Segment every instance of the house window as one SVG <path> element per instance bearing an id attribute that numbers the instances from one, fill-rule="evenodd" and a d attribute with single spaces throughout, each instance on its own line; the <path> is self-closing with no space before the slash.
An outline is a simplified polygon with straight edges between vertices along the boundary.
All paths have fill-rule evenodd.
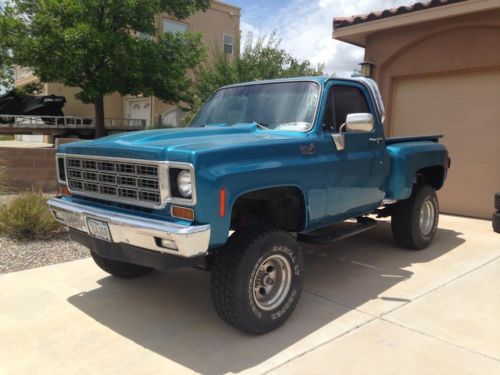
<path id="1" fill-rule="evenodd" d="M 223 34 L 223 43 L 224 53 L 227 54 L 233 54 L 233 36 L 229 34 Z"/>
<path id="2" fill-rule="evenodd" d="M 188 30 L 188 24 L 168 19 L 164 19 L 163 22 L 163 32 L 170 32 L 175 34 L 180 33 L 187 32 Z"/>

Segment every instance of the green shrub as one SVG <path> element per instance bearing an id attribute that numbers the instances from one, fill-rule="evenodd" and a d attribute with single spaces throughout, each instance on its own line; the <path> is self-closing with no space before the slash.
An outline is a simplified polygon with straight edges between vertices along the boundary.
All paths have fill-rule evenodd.
<path id="1" fill-rule="evenodd" d="M 49 239 L 62 231 L 62 227 L 58 222 L 54 220 L 50 212 L 47 207 L 46 199 L 41 193 L 25 193 L 16 197 L 5 206 L 0 209 L 0 233 L 14 239 L 21 240 Z"/>

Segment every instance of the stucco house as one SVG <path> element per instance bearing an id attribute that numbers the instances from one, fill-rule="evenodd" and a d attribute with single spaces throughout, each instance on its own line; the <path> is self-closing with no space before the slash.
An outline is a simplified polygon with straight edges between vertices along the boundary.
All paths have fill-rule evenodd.
<path id="1" fill-rule="evenodd" d="M 230 56 L 238 54 L 236 42 L 240 35 L 240 8 L 218 1 L 214 0 L 208 10 L 204 12 L 200 11 L 185 20 L 180 21 L 172 19 L 166 14 L 157 15 L 157 28 L 163 32 L 168 31 L 174 32 L 193 31 L 201 32 L 209 53 L 209 59 L 216 47 Z M 105 114 L 108 124 L 112 121 L 119 122 L 123 119 L 131 119 L 146 120 L 147 125 L 162 123 L 167 123 L 175 126 L 179 121 L 179 112 L 174 105 L 167 104 L 157 98 L 129 96 L 123 97 L 118 94 L 114 94 L 105 98 Z M 67 100 L 64 110 L 65 115 L 95 118 L 94 105 L 86 105 L 74 98 L 79 89 L 72 88 L 56 83 L 45 84 L 44 94 L 51 95 L 64 95 Z M 19 86 L 37 80 L 29 68 L 16 67 L 15 74 L 15 85 Z"/>
<path id="2" fill-rule="evenodd" d="M 385 127 L 389 136 L 428 134 L 444 134 L 443 142 L 449 147 L 452 163 L 446 187 L 439 193 L 442 212 L 482 218 L 492 218 L 494 192 L 500 191 L 500 0 L 435 0 L 428 2 L 350 17 L 338 17 L 334 19 L 334 38 L 357 46 L 365 47 L 364 72 L 379 82 L 388 111 Z"/>

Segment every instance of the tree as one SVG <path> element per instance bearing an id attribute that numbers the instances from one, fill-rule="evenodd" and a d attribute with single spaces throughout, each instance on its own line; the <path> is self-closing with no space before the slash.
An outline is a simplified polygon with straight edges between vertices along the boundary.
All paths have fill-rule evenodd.
<path id="1" fill-rule="evenodd" d="M 0 35 L 5 36 L 0 43 L 0 49 L 8 50 L 10 63 L 31 68 L 42 82 L 56 82 L 80 88 L 77 99 L 95 106 L 96 137 L 104 136 L 104 97 L 115 92 L 125 95 L 155 96 L 167 102 L 176 102 L 188 99 L 186 93 L 191 81 L 186 72 L 201 61 L 205 53 L 200 33 L 160 34 L 155 27 L 155 15 L 164 12 L 178 19 L 184 19 L 197 10 L 207 10 L 211 0 L 12 0 L 8 0 L 0 19 Z"/>
<path id="2" fill-rule="evenodd" d="M 0 43 L 0 93 L 3 89 L 7 89 L 12 86 L 14 81 L 13 70 L 9 62 L 10 56 L 10 52 L 8 48 L 6 43 Z M 2 6 L 2 1 L 0 0 L 0 19 L 2 19 L 4 10 Z M 6 38 L 1 34 L 2 36 L 0 39 L 1 40 Z M 4 31 L 1 28 L 0 31 Z"/>
<path id="3" fill-rule="evenodd" d="M 34 81 L 29 83 L 20 86 L 15 87 L 12 89 L 17 95 L 21 96 L 28 95 L 39 95 L 43 93 L 44 89 L 44 84 L 39 81 Z"/>
<path id="4" fill-rule="evenodd" d="M 302 61 L 294 57 L 281 47 L 281 41 L 274 31 L 269 37 L 264 36 L 255 39 L 252 34 L 248 35 L 241 54 L 231 58 L 222 51 L 216 48 L 214 58 L 199 66 L 195 70 L 195 82 L 192 88 L 190 102 L 194 104 L 190 108 L 185 121 L 189 121 L 201 106 L 216 89 L 224 85 L 257 80 L 323 75 L 323 65 L 313 67 L 308 60 Z"/>
<path id="5" fill-rule="evenodd" d="M 0 61 L 0 91 L 1 93 L 3 89 L 7 89 L 11 87 L 13 83 L 13 73 L 12 69 L 8 66 L 4 66 Z"/>

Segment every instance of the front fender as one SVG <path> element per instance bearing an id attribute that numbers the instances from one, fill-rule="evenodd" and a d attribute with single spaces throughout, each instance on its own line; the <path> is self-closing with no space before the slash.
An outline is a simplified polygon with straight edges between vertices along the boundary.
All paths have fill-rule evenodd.
<path id="1" fill-rule="evenodd" d="M 236 156 L 231 160 L 227 155 L 224 163 L 213 161 L 206 157 L 198 163 L 197 186 L 197 193 L 199 197 L 196 207 L 196 219 L 201 223 L 211 223 L 211 239 L 210 244 L 211 248 L 219 247 L 227 241 L 231 219 L 231 211 L 238 198 L 244 194 L 259 190 L 286 187 L 299 189 L 305 210 L 304 220 L 306 226 L 310 216 L 310 210 L 317 211 L 321 208 L 316 206 L 314 202 L 310 206 L 310 196 L 316 194 L 324 184 L 324 171 L 314 167 L 315 163 L 315 156 L 294 155 L 293 157 L 280 157 L 267 153 L 262 153 L 258 155 L 246 155 L 245 161 Z M 220 191 L 224 187 L 226 197 L 225 216 L 220 216 Z M 293 155 L 290 149 L 281 151 L 280 155 Z"/>

